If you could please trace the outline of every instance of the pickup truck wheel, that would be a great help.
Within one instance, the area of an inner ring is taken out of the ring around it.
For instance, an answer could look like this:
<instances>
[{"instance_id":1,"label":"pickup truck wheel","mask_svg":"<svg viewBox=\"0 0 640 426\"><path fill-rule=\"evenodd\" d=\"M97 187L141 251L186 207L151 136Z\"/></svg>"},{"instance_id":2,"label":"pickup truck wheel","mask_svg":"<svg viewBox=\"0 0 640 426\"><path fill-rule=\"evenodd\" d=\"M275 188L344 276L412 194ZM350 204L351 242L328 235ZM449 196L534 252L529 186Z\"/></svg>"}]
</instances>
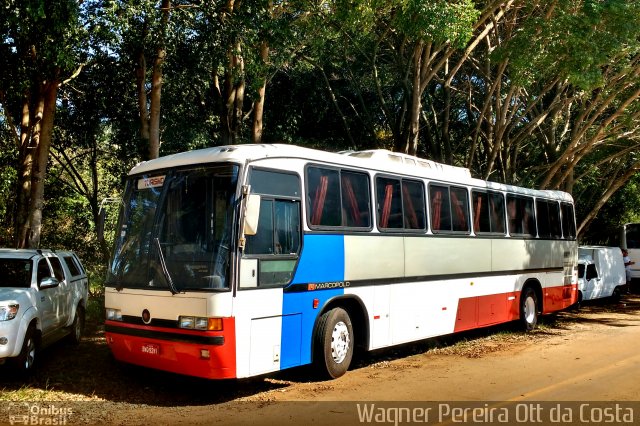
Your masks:
<instances>
[{"instance_id":1,"label":"pickup truck wheel","mask_svg":"<svg viewBox=\"0 0 640 426\"><path fill-rule=\"evenodd\" d=\"M75 316L71 328L71 332L69 336L69 341L74 344L79 344L81 340L84 331L85 319L85 314L84 309L79 305L76 310Z\"/></svg>"},{"instance_id":2,"label":"pickup truck wheel","mask_svg":"<svg viewBox=\"0 0 640 426\"><path fill-rule=\"evenodd\" d=\"M38 351L37 333L35 328L32 324L26 332L21 351L16 360L17 366L20 372L27 374L32 372L36 363Z\"/></svg>"}]
</instances>

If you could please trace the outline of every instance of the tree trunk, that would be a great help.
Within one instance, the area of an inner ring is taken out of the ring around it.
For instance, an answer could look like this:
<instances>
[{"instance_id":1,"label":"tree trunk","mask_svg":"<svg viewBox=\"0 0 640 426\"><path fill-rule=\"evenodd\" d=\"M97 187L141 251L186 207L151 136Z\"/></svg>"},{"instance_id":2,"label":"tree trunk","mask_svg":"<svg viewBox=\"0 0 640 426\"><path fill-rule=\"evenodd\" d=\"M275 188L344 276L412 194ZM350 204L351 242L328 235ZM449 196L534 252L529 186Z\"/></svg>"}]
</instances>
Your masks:
<instances>
[{"instance_id":1,"label":"tree trunk","mask_svg":"<svg viewBox=\"0 0 640 426\"><path fill-rule=\"evenodd\" d=\"M265 76L258 91L258 97L254 103L253 114L254 113L252 131L252 142L258 144L262 142L263 126L263 119L267 80ZM268 60L269 46L267 42L263 41L260 48L260 55L264 65L266 66Z\"/></svg>"},{"instance_id":2,"label":"tree trunk","mask_svg":"<svg viewBox=\"0 0 640 426\"><path fill-rule=\"evenodd\" d=\"M422 107L421 102L421 77L422 73L424 44L421 40L416 46L414 51L413 80L411 96L410 117L409 134L408 143L403 151L408 154L412 155L416 155L419 142L419 131L420 115Z\"/></svg>"},{"instance_id":3,"label":"tree trunk","mask_svg":"<svg viewBox=\"0 0 640 426\"><path fill-rule=\"evenodd\" d=\"M14 227L14 243L15 247L25 247L28 229L27 223L28 217L28 208L31 189L31 178L33 163L33 158L34 150L29 147L31 140L31 125L29 95L25 94L23 98L22 118L20 127L18 177L15 217L13 225Z\"/></svg>"},{"instance_id":4,"label":"tree trunk","mask_svg":"<svg viewBox=\"0 0 640 426\"><path fill-rule=\"evenodd\" d=\"M163 66L166 56L166 34L169 18L171 4L170 0L163 0L161 7L161 34L154 61L151 86L150 108L149 115L149 158L154 159L159 157L160 141L160 121L161 99L161 93L163 81Z\"/></svg>"},{"instance_id":5,"label":"tree trunk","mask_svg":"<svg viewBox=\"0 0 640 426\"><path fill-rule=\"evenodd\" d=\"M42 105L42 118L39 124L39 134L32 174L28 221L29 231L27 235L26 247L31 248L38 248L40 244L42 223L42 218L44 203L44 193L47 163L49 158L49 152L51 144L56 107L57 92L59 83L56 77L52 82L44 84L40 98L38 110Z\"/></svg>"},{"instance_id":6,"label":"tree trunk","mask_svg":"<svg viewBox=\"0 0 640 426\"><path fill-rule=\"evenodd\" d=\"M138 99L138 105L140 128L140 135L142 142L146 145L148 145L150 136L149 133L149 115L147 107L147 97L145 85L146 81L146 61L143 49L138 52L138 59L136 69L136 79Z\"/></svg>"}]
</instances>

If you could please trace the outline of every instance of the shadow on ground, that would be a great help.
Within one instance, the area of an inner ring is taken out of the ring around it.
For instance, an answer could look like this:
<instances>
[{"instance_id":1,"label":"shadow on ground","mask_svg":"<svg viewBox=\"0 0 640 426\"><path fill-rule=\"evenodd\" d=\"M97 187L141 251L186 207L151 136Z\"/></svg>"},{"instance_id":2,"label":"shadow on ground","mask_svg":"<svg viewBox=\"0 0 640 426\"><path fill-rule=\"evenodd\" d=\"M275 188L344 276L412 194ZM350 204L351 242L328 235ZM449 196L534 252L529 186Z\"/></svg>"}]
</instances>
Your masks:
<instances>
[{"instance_id":1,"label":"shadow on ground","mask_svg":"<svg viewBox=\"0 0 640 426\"><path fill-rule=\"evenodd\" d=\"M291 382L308 382L318 380L311 367L303 367L287 370L266 377L238 380L211 381L172 374L118 363L112 358L105 341L102 326L98 324L88 324L88 336L77 346L60 343L42 351L38 370L29 379L16 376L8 365L0 366L0 399L43 400L104 400L118 403L143 404L153 406L186 406L215 404L225 402L271 390L289 386ZM625 295L620 302L605 300L583 304L580 308L542 317L539 329L527 335L527 338L538 339L565 332L575 323L597 323L605 326L618 327L629 326L632 319L637 318L640 313L640 297L636 295ZM495 337L501 334L521 336L515 322L431 339L359 355L355 360L352 369L366 368L374 364L424 353L439 348L445 348L471 341L483 345L482 339Z\"/></svg>"}]
</instances>

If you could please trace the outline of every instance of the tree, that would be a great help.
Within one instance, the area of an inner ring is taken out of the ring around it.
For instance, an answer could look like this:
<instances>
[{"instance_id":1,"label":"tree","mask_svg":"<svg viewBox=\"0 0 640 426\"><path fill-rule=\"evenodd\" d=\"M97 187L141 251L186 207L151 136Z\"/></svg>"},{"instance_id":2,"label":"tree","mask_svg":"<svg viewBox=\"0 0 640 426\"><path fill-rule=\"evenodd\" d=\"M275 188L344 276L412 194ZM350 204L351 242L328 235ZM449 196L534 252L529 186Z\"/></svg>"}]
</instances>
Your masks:
<instances>
[{"instance_id":1,"label":"tree","mask_svg":"<svg viewBox=\"0 0 640 426\"><path fill-rule=\"evenodd\" d=\"M58 90L60 85L77 75L82 64L82 45L84 33L80 20L80 5L75 1L47 2L43 0L27 0L18 2L10 1L2 7L0 14L0 27L3 35L0 50L0 60L5 70L0 77L0 103L14 143L18 150L18 190L15 220L15 247L37 247L40 242L46 171L53 130Z\"/></svg>"}]
</instances>

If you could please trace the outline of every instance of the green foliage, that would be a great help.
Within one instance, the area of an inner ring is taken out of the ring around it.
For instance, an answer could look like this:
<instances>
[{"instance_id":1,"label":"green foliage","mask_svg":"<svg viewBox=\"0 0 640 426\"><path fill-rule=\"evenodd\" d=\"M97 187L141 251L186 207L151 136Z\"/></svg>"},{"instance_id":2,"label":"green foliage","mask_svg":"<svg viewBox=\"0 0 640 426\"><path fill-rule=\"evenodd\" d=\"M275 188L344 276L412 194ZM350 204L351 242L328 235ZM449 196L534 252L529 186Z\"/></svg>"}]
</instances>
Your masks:
<instances>
[{"instance_id":1,"label":"green foliage","mask_svg":"<svg viewBox=\"0 0 640 426\"><path fill-rule=\"evenodd\" d=\"M441 44L447 42L456 47L463 48L471 37L473 24L480 14L472 0L458 0L454 1L440 0L399 0L399 10L392 24L412 39L421 39Z\"/></svg>"},{"instance_id":2,"label":"green foliage","mask_svg":"<svg viewBox=\"0 0 640 426\"><path fill-rule=\"evenodd\" d=\"M640 32L640 2L625 0L561 0L525 2L528 17L518 29L515 37L495 53L497 58L509 58L512 69L512 79L524 85L529 85L538 80L547 80L556 76L569 79L573 84L583 90L590 90L603 85L605 81L603 74L604 65L637 51Z\"/></svg>"},{"instance_id":3,"label":"green foliage","mask_svg":"<svg viewBox=\"0 0 640 426\"><path fill-rule=\"evenodd\" d=\"M161 117L161 155L221 144L223 99L216 92L227 84L245 83L240 140L249 140L247 129L259 88L267 82L263 142L284 142L335 150L348 149L393 148L395 139L406 137L415 47L429 43L434 59L445 58L450 67L439 71L421 95L420 155L465 165L477 130L474 174L484 173L496 142L495 126L504 121L505 140L522 130L518 140L499 150L491 179L536 186L570 142L568 138L582 123L577 118L595 99L615 97L604 109L613 112L638 88L637 68L640 24L640 0L539 0L503 5L506 19L477 23L495 2L464 0L340 0L242 1L229 11L227 1L173 0L167 27L162 26L161 1L145 0L26 1L3 0L1 8L0 91L6 98L0 111L0 244L10 244L17 182L16 170L17 152L6 118L19 123L23 96L34 89L33 83L57 74L64 80L83 64L82 73L60 87L52 153L47 180L42 247L75 249L94 272L102 266L95 234L96 206L102 198L120 195L122 177L143 157L146 147L141 139L135 69L141 52L147 60L147 82L158 47L165 46ZM580 219L594 207L605 185L633 164L637 150L637 101L626 107L625 114L608 123L599 117L584 133L584 140L603 130L623 129L599 139L597 153L585 157L576 167L575 195ZM635 178L611 199L591 228L606 227L637 219L639 182ZM491 39L483 40L465 61L461 53L488 23L495 25ZM500 62L509 61L496 92L489 94ZM630 150L624 164L606 159L622 149ZM446 88L447 74L459 60L465 62ZM511 93L511 111L496 109ZM550 81L571 83L543 93ZM543 123L529 132L524 130L539 116ZM242 59L242 67L229 63L233 55ZM260 55L263 44L270 48L266 60ZM480 116L485 104L489 105L484 120Z\"/></svg>"}]
</instances>

